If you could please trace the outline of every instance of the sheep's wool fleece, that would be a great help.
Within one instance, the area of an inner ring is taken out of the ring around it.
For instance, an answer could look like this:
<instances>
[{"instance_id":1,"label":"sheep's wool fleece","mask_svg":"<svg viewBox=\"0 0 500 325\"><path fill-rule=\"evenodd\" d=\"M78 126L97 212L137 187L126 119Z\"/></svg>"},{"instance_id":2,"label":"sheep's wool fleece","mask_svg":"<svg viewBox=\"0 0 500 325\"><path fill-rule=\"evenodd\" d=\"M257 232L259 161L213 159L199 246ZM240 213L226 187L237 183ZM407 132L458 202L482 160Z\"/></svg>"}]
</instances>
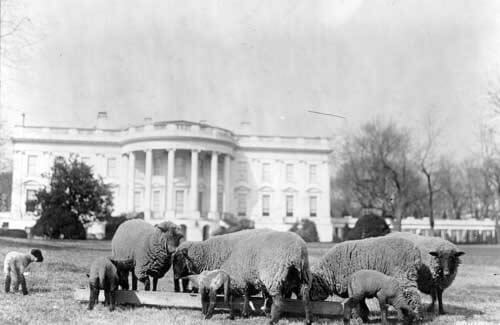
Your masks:
<instances>
[{"instance_id":1,"label":"sheep's wool fleece","mask_svg":"<svg viewBox=\"0 0 500 325\"><path fill-rule=\"evenodd\" d=\"M36 258L30 254L23 253L14 251L8 252L4 260L4 274L6 275L11 271L11 267L15 267L18 270L22 270L26 269L29 264L37 260L36 259Z\"/></svg>"},{"instance_id":2,"label":"sheep's wool fleece","mask_svg":"<svg viewBox=\"0 0 500 325\"><path fill-rule=\"evenodd\" d=\"M188 254L196 266L198 271L221 269L228 273L232 280L232 287L241 287L248 283L253 285L257 288L264 286L271 296L279 294L285 282L290 267L294 267L299 272L299 276L302 283L310 283L310 273L306 243L296 234L289 232L282 232L265 229L251 229L214 237L202 242L186 242L180 245L178 249L188 248Z\"/></svg>"},{"instance_id":3,"label":"sheep's wool fleece","mask_svg":"<svg viewBox=\"0 0 500 325\"><path fill-rule=\"evenodd\" d=\"M110 283L111 278L112 276L115 280L114 282L116 286L118 283L118 276L116 266L112 263L108 257L99 257L91 264L89 275L89 279L90 283L98 284L100 289L105 289L105 283ZM104 280L107 279L107 281Z\"/></svg>"},{"instance_id":4,"label":"sheep's wool fleece","mask_svg":"<svg viewBox=\"0 0 500 325\"><path fill-rule=\"evenodd\" d=\"M315 286L323 286L321 289L329 294L334 294L347 298L349 277L357 271L364 269L375 270L398 279L404 288L412 287L416 288L416 277L417 271L421 264L420 253L413 243L404 239L396 238L375 237L359 240L348 241L334 245L317 263L312 265L312 272L314 277L312 290L318 290ZM326 299L323 295L321 298Z\"/></svg>"},{"instance_id":5,"label":"sheep's wool fleece","mask_svg":"<svg viewBox=\"0 0 500 325\"><path fill-rule=\"evenodd\" d=\"M439 266L435 258L428 253L434 251L440 252L447 251L455 252L459 251L457 246L447 240L437 237L433 237L423 236L411 233L403 232L393 232L385 236L389 238L403 238L410 241L415 244L421 253L421 257L424 267L419 273L418 286L420 291L424 293L430 294L431 290L431 285L437 285L443 289L449 287L456 277L456 272L453 273L446 277L438 275Z\"/></svg>"},{"instance_id":6,"label":"sheep's wool fleece","mask_svg":"<svg viewBox=\"0 0 500 325\"><path fill-rule=\"evenodd\" d=\"M134 272L138 279L143 279L149 276L160 278L164 276L171 266L171 255L166 248L166 239L162 237L164 233L156 227L140 219L133 219L125 222L119 226L112 240L112 250L113 256L119 259L134 259L135 263L135 267Z\"/></svg>"}]
</instances>

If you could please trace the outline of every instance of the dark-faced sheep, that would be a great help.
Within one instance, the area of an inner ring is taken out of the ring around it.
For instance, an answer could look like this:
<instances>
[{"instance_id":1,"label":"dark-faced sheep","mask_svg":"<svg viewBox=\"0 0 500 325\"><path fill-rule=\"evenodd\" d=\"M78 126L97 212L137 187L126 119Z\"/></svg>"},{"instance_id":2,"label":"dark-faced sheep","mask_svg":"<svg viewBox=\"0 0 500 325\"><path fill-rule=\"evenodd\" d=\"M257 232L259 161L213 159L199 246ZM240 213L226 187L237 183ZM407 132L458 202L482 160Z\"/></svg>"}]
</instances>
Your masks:
<instances>
[{"instance_id":1,"label":"dark-faced sheep","mask_svg":"<svg viewBox=\"0 0 500 325\"><path fill-rule=\"evenodd\" d=\"M198 288L201 294L202 312L205 316L205 319L210 319L213 314L216 302L216 296L219 289L223 288L224 298L224 302L230 309L230 319L234 319L234 311L232 303L231 280L228 274L221 270L214 270L210 271L204 271L199 274L189 275L186 278L192 282L194 286Z\"/></svg>"},{"instance_id":2,"label":"dark-faced sheep","mask_svg":"<svg viewBox=\"0 0 500 325\"><path fill-rule=\"evenodd\" d=\"M300 292L303 300L307 323L311 323L311 316L309 300L309 292L311 280L307 248L305 243L298 235L288 232L281 232L264 229L252 229L214 237L202 242L186 242L180 245L174 256L174 278L178 279L191 273L198 274L206 270L220 269L228 273L231 277L232 288L248 295L262 292L272 298L271 315L271 323L278 322L280 315L284 297L288 291ZM248 304L244 304L244 311L248 310ZM187 268L190 260L193 269Z\"/></svg>"},{"instance_id":3,"label":"dark-faced sheep","mask_svg":"<svg viewBox=\"0 0 500 325\"><path fill-rule=\"evenodd\" d=\"M417 280L418 288L421 292L431 295L432 299L431 305L427 308L429 312L433 312L435 307L435 301L437 297L439 308L439 313L444 314L442 299L442 292L451 285L455 278L458 270L458 267L461 262L460 257L465 253L458 249L456 245L444 239L437 237L429 237L403 232L394 232L385 237L402 238L412 241L417 247L420 250L423 266L419 271Z\"/></svg>"},{"instance_id":4,"label":"dark-faced sheep","mask_svg":"<svg viewBox=\"0 0 500 325\"><path fill-rule=\"evenodd\" d=\"M26 268L33 262L43 262L43 255L39 249L32 249L29 254L12 251L7 254L4 260L5 289L5 292L8 293L11 287L11 280L13 280L13 290L17 291L20 285L22 288L22 293L27 296L28 292L26 282L24 275Z\"/></svg>"},{"instance_id":5,"label":"dark-faced sheep","mask_svg":"<svg viewBox=\"0 0 500 325\"><path fill-rule=\"evenodd\" d=\"M404 290L410 305L416 313L420 313L421 299L416 285L417 273L421 265L420 252L413 243L404 239L398 238L375 237L359 240L347 241L334 246L323 255L320 260L312 265L312 275L311 300L323 300L334 294L344 298L348 298L348 285L350 276L356 272L363 269L374 270L396 278ZM364 301L360 302L361 311L360 315L366 322L369 311Z\"/></svg>"},{"instance_id":6,"label":"dark-faced sheep","mask_svg":"<svg viewBox=\"0 0 500 325\"><path fill-rule=\"evenodd\" d=\"M409 324L415 318L415 314L408 304L405 297L404 292L399 283L396 279L374 270L360 270L350 276L348 286L348 298L344 304L344 324L348 325L351 315L351 309L355 307L360 315L359 307L361 302L368 298L377 298L380 306L381 314L381 324L387 325L387 304L392 305L398 313L399 318L404 318Z\"/></svg>"},{"instance_id":7,"label":"dark-faced sheep","mask_svg":"<svg viewBox=\"0 0 500 325\"><path fill-rule=\"evenodd\" d=\"M120 225L112 239L112 253L114 258L121 259L133 259L135 264L134 270L132 273L132 289L137 290L137 279L144 283L145 290L150 290L150 282L149 277L153 277L153 291L156 291L158 279L164 276L171 266L171 257L178 245L183 235L180 227L171 222L163 222L154 226L142 220L135 219L127 221Z\"/></svg>"},{"instance_id":8,"label":"dark-faced sheep","mask_svg":"<svg viewBox=\"0 0 500 325\"><path fill-rule=\"evenodd\" d=\"M134 264L132 259L126 260L118 260L108 257L100 257L95 260L90 267L90 271L87 275L89 278L89 287L90 293L88 309L92 310L94 306L98 301L99 291L103 289L105 297L104 305L109 305L110 312L115 309L116 299L116 291L119 285L124 289L128 291L128 273L133 269Z\"/></svg>"}]
</instances>

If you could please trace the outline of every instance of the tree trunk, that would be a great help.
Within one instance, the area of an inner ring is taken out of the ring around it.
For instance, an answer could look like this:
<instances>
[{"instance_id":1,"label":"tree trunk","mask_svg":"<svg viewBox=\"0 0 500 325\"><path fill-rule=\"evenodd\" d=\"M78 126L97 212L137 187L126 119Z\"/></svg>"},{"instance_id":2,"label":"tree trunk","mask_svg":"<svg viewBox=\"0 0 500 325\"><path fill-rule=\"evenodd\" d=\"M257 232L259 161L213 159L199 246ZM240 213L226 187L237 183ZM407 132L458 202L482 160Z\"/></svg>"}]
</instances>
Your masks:
<instances>
[{"instance_id":1,"label":"tree trunk","mask_svg":"<svg viewBox=\"0 0 500 325\"><path fill-rule=\"evenodd\" d=\"M403 204L399 202L396 202L394 209L394 216L393 214L394 220L394 229L392 230L398 231L402 231L402 224L403 208Z\"/></svg>"},{"instance_id":2,"label":"tree trunk","mask_svg":"<svg viewBox=\"0 0 500 325\"><path fill-rule=\"evenodd\" d=\"M431 178L431 175L424 167L423 171L426 176L427 182L427 186L429 194L428 200L429 208L429 213L430 231L430 235L434 237L434 223L433 198L433 194Z\"/></svg>"}]
</instances>

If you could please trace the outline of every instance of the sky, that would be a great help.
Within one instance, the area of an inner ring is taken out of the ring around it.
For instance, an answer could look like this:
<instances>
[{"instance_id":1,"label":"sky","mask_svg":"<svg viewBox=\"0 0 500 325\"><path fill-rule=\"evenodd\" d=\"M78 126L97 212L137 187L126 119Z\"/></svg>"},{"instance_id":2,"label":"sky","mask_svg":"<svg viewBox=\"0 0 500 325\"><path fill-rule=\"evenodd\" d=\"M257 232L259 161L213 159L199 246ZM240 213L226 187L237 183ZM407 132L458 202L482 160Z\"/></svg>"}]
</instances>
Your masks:
<instances>
[{"instance_id":1,"label":"sky","mask_svg":"<svg viewBox=\"0 0 500 325\"><path fill-rule=\"evenodd\" d=\"M206 122L238 132L240 121L249 120L254 134L312 136L341 136L359 129L360 125L375 118L394 121L410 129L417 138L422 136L427 117L431 117L441 128L441 148L451 155L464 156L476 149L479 123L492 111L487 96L488 89L500 85L500 1L426 0L315 0L197 0L172 1L168 0L51 0L37 1L19 0L2 10L13 19L24 19L17 34L3 40L1 80L1 100L2 118L12 124L21 124L21 113L25 113L25 125L44 125L94 127L98 111L107 111L112 127L123 127L141 123L145 117L152 117L154 121L181 119ZM312 114L308 110L343 115L345 119Z\"/></svg>"}]
</instances>

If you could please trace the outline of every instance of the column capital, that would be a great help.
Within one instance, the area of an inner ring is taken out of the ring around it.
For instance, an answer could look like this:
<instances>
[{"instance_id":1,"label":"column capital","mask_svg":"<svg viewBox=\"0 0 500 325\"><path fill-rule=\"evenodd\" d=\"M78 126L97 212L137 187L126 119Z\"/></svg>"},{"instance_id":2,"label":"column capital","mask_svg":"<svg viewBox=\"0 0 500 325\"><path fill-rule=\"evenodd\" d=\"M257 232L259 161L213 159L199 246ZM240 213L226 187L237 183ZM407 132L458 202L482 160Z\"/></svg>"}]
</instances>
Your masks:
<instances>
[{"instance_id":1,"label":"column capital","mask_svg":"<svg viewBox=\"0 0 500 325\"><path fill-rule=\"evenodd\" d=\"M200 149L190 149L191 152L195 152L199 154L202 150Z\"/></svg>"},{"instance_id":2,"label":"column capital","mask_svg":"<svg viewBox=\"0 0 500 325\"><path fill-rule=\"evenodd\" d=\"M147 153L148 152L152 152L153 149L149 148L142 150Z\"/></svg>"},{"instance_id":3,"label":"column capital","mask_svg":"<svg viewBox=\"0 0 500 325\"><path fill-rule=\"evenodd\" d=\"M174 152L178 149L174 148L168 148L164 150L167 152Z\"/></svg>"}]
</instances>

